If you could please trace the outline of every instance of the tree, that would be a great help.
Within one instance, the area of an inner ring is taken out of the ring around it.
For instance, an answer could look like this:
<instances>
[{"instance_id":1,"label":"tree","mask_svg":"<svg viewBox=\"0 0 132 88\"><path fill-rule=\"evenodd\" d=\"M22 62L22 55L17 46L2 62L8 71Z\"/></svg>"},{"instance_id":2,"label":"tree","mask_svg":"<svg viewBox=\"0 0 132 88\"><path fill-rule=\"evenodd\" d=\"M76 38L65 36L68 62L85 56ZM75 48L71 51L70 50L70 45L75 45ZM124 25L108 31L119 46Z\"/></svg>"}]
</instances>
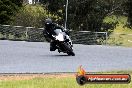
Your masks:
<instances>
[{"instance_id":1,"label":"tree","mask_svg":"<svg viewBox=\"0 0 132 88\"><path fill-rule=\"evenodd\" d=\"M48 16L52 18L53 19L59 18L57 16L50 13L48 13L48 12L43 6L38 4L34 5L31 5L29 4L21 8L17 14L15 15L14 20L12 23L12 25L19 25L27 27L27 26L39 28L37 27L44 27L44 21Z\"/></svg>"},{"instance_id":2,"label":"tree","mask_svg":"<svg viewBox=\"0 0 132 88\"><path fill-rule=\"evenodd\" d=\"M102 30L103 22L104 18L108 16L115 15L117 16L124 15L125 12L124 7L126 8L128 6L129 9L127 13L129 13L129 24L131 21L131 19L130 19L132 15L131 14L131 3L128 4L130 5L125 5L125 4L128 0L69 0L68 15L68 28L75 30L81 30L96 31L107 31L107 29L103 30ZM62 17L61 21L64 22L65 20L65 10L64 6L66 2L66 0L41 0L41 4L42 3L46 6L48 11L54 13L52 14L56 14L61 17ZM108 23L108 25L116 25L117 21L116 23ZM60 14L59 10L62 10ZM110 27L114 28L112 26ZM130 1L132 0L129 0Z\"/></svg>"},{"instance_id":3,"label":"tree","mask_svg":"<svg viewBox=\"0 0 132 88\"><path fill-rule=\"evenodd\" d=\"M69 12L68 12L70 16L68 16L70 20L68 20L69 22L69 27L73 26L72 27L72 28L80 30L98 31L104 31L106 30L101 30L102 24L103 26L103 21L106 16L115 15L122 15L123 13L123 8L122 6L125 1L126 0L80 0L82 1L78 0L70 0L69 7ZM112 23L111 25L113 25Z\"/></svg>"},{"instance_id":4,"label":"tree","mask_svg":"<svg viewBox=\"0 0 132 88\"><path fill-rule=\"evenodd\" d=\"M23 6L22 5L22 1L24 0L0 0L0 24L10 24L8 23L12 20L12 16L16 13L17 10L18 12L19 7Z\"/></svg>"},{"instance_id":5,"label":"tree","mask_svg":"<svg viewBox=\"0 0 132 88\"><path fill-rule=\"evenodd\" d=\"M75 30L81 30L98 31L102 31L100 30L103 22L103 20L105 17L114 13L115 14L119 13L119 10L120 12L122 8L121 7L122 4L121 3L125 0L80 0L82 1L78 0L69 0L68 15L68 27ZM44 4L47 7L48 11L54 13L52 14L56 14L61 17L62 17L61 22L64 22L65 20L65 10L64 5L66 4L66 0L44 0L42 1L43 0L39 1ZM61 12L58 11L62 10L61 11ZM117 11L118 8L118 13Z\"/></svg>"},{"instance_id":6,"label":"tree","mask_svg":"<svg viewBox=\"0 0 132 88\"><path fill-rule=\"evenodd\" d=\"M65 23L64 22L65 12L64 13L65 9L66 0L40 0L39 2L43 4L44 6L44 10L46 7L46 9L49 13L50 15L50 13L58 16L58 18L56 19L52 19L61 24ZM63 19L60 19L61 18Z\"/></svg>"},{"instance_id":7,"label":"tree","mask_svg":"<svg viewBox=\"0 0 132 88\"><path fill-rule=\"evenodd\" d=\"M128 27L130 27L131 29L132 25L132 1L130 0L128 0L127 5L126 3L127 7L128 19Z\"/></svg>"},{"instance_id":8,"label":"tree","mask_svg":"<svg viewBox=\"0 0 132 88\"><path fill-rule=\"evenodd\" d=\"M17 14L16 14L14 18L14 22L11 24L15 25L19 25L27 27L27 26L36 27L43 27L42 21L43 21L46 16L47 12L39 5L26 5L25 7L21 8Z\"/></svg>"}]
</instances>

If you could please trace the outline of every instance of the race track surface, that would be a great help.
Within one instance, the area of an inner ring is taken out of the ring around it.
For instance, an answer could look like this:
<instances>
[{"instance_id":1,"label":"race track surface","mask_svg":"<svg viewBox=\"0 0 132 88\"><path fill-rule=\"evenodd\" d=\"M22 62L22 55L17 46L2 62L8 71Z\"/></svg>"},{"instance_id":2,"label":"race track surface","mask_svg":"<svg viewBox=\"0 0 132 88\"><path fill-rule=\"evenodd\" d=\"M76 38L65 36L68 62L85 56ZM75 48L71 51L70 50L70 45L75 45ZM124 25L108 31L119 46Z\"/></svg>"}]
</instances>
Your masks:
<instances>
[{"instance_id":1,"label":"race track surface","mask_svg":"<svg viewBox=\"0 0 132 88\"><path fill-rule=\"evenodd\" d=\"M67 56L67 54L61 53L56 52L58 51L52 52L50 52L49 49L49 43L39 42L32 42L16 41L0 40L0 73L41 73L60 72L77 72L77 68L81 65L82 65L84 69L88 72L98 72L103 71L128 70L132 70L132 48L121 47L113 46L91 45L84 45L76 44L74 45L74 49L76 56Z\"/></svg>"}]
</instances>

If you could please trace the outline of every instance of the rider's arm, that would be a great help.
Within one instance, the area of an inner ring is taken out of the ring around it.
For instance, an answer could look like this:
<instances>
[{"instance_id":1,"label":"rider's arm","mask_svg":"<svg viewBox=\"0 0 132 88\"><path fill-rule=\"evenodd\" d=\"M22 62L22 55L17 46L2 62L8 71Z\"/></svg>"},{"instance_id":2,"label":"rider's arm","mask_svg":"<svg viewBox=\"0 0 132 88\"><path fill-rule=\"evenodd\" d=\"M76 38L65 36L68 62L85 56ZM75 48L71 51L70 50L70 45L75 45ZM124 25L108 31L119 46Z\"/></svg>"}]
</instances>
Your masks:
<instances>
[{"instance_id":1,"label":"rider's arm","mask_svg":"<svg viewBox=\"0 0 132 88\"><path fill-rule=\"evenodd\" d=\"M49 35L46 30L43 30L43 34L46 40L46 41L50 42L51 40Z\"/></svg>"},{"instance_id":2,"label":"rider's arm","mask_svg":"<svg viewBox=\"0 0 132 88\"><path fill-rule=\"evenodd\" d=\"M69 30L64 28L64 27L57 24L55 24L56 28L59 28L68 35L69 35Z\"/></svg>"}]
</instances>

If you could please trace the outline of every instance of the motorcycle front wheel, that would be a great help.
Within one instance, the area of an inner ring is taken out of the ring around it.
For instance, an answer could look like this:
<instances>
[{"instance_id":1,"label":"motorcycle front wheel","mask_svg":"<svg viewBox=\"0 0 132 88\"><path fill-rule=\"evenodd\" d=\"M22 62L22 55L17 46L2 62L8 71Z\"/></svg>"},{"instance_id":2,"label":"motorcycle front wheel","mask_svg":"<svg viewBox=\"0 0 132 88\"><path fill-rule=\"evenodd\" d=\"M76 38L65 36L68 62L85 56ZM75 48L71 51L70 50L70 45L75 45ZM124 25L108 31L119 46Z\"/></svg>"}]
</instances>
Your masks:
<instances>
[{"instance_id":1,"label":"motorcycle front wheel","mask_svg":"<svg viewBox=\"0 0 132 88\"><path fill-rule=\"evenodd\" d=\"M72 52L68 52L66 53L70 56L75 56L75 54L72 50Z\"/></svg>"},{"instance_id":2,"label":"motorcycle front wheel","mask_svg":"<svg viewBox=\"0 0 132 88\"><path fill-rule=\"evenodd\" d=\"M67 44L69 43L64 43L64 45L68 55L71 56L75 56L75 53L74 53L72 48L71 45Z\"/></svg>"}]
</instances>

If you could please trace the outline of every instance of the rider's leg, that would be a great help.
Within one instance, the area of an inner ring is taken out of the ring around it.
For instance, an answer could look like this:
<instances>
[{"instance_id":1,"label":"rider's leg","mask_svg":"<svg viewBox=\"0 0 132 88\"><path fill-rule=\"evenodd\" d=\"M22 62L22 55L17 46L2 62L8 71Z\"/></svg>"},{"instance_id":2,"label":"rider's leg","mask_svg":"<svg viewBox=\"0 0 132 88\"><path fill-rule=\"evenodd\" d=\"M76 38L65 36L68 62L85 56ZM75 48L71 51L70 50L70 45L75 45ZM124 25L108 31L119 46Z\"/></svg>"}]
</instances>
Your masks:
<instances>
[{"instance_id":1,"label":"rider's leg","mask_svg":"<svg viewBox=\"0 0 132 88\"><path fill-rule=\"evenodd\" d=\"M54 41L53 40L50 44L50 51L55 51L56 49L56 42Z\"/></svg>"}]
</instances>

